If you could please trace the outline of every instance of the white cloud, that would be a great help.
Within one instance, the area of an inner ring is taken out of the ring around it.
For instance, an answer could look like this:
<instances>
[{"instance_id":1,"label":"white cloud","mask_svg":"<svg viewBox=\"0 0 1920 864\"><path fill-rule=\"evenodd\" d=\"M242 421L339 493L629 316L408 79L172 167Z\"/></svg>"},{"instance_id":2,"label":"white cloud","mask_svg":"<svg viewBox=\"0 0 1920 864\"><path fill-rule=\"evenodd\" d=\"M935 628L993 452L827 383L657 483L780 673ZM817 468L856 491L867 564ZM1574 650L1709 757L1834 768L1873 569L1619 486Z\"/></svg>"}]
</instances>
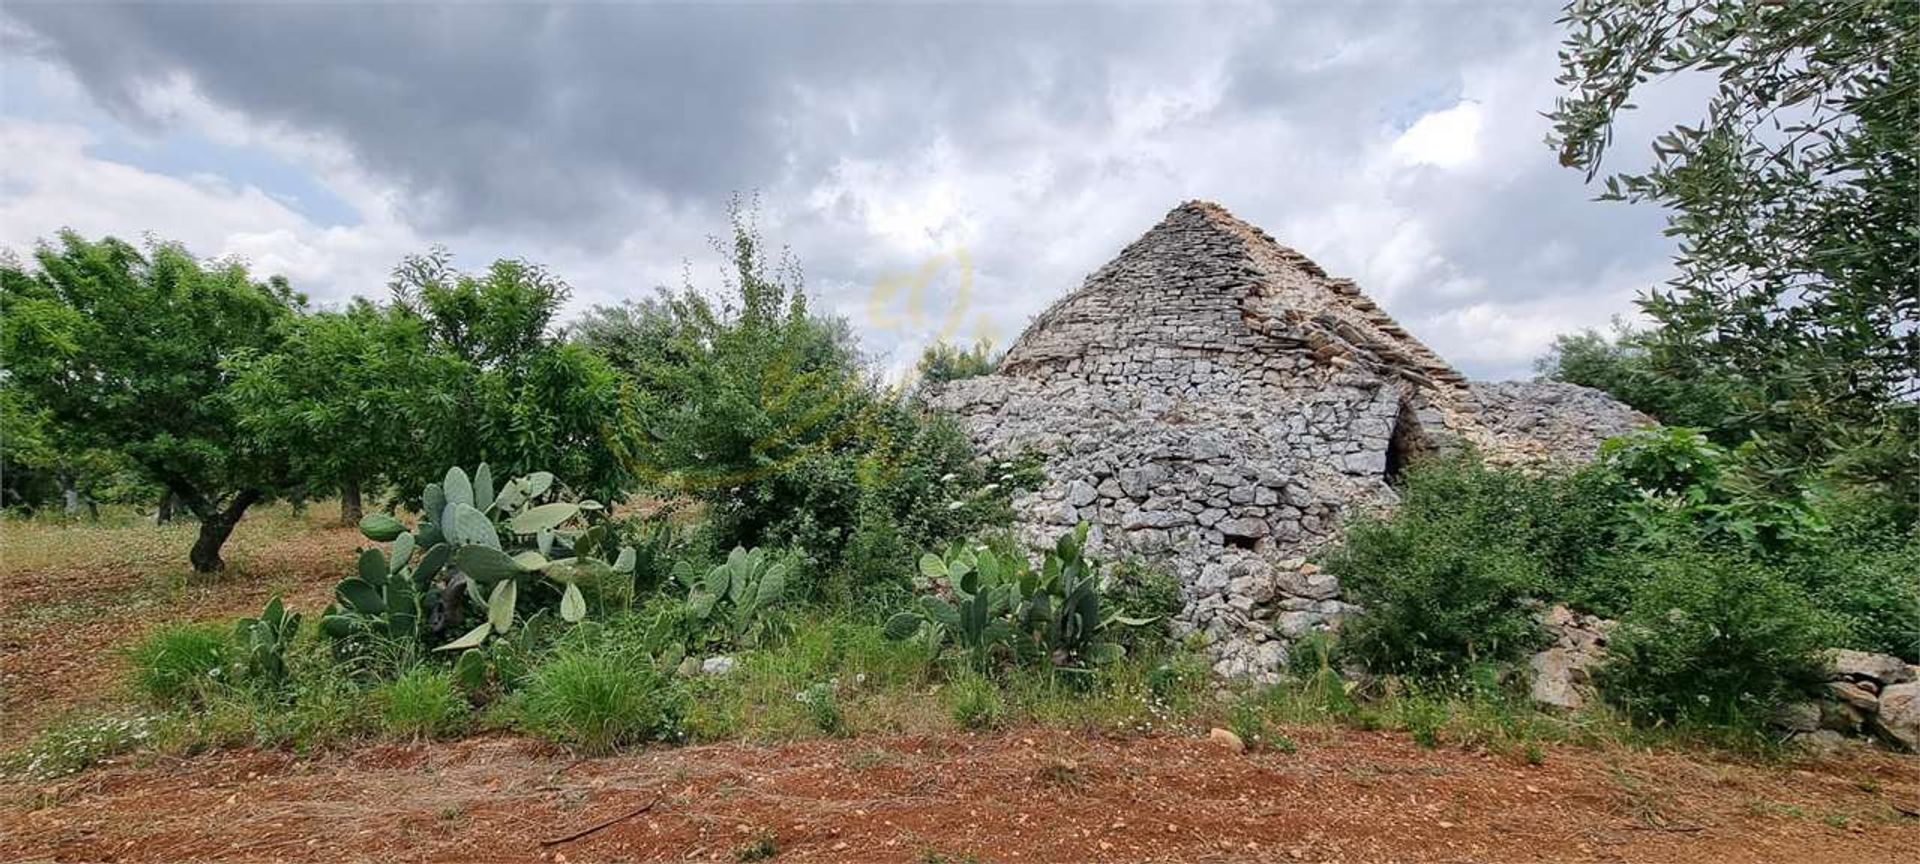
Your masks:
<instances>
[{"instance_id":1,"label":"white cloud","mask_svg":"<svg viewBox=\"0 0 1920 864\"><path fill-rule=\"evenodd\" d=\"M244 257L260 275L285 274L299 289L313 292L320 301L340 301L353 293L378 294L387 272L401 255L425 246L405 225L390 221L365 222L353 227L319 227L280 200L258 188L204 173L176 177L91 155L97 137L84 127L0 117L0 228L0 246L23 256L65 227L90 237L110 235L136 241L149 233L184 244L196 254L214 258Z\"/></svg>"},{"instance_id":2,"label":"white cloud","mask_svg":"<svg viewBox=\"0 0 1920 864\"><path fill-rule=\"evenodd\" d=\"M1470 165L1480 153L1480 137L1484 120L1482 106L1476 102L1463 100L1450 108L1425 114L1393 142L1390 152L1400 162L1412 165L1427 165L1445 169L1455 169Z\"/></svg>"}]
</instances>

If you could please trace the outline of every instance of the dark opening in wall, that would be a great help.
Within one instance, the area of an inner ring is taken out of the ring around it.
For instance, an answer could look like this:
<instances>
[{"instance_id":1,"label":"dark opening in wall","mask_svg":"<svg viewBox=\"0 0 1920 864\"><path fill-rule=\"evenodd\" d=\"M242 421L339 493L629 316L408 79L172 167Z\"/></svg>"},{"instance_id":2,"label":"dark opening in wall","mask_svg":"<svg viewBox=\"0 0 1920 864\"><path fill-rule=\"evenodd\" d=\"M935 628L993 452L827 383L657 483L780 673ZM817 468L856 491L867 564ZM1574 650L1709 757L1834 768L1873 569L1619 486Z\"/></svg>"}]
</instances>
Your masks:
<instances>
[{"instance_id":1,"label":"dark opening in wall","mask_svg":"<svg viewBox=\"0 0 1920 864\"><path fill-rule=\"evenodd\" d=\"M1414 408L1408 400L1402 399L1389 436L1385 468L1385 480L1392 485L1398 486L1408 465L1431 452L1434 447L1421 426Z\"/></svg>"},{"instance_id":2,"label":"dark opening in wall","mask_svg":"<svg viewBox=\"0 0 1920 864\"><path fill-rule=\"evenodd\" d=\"M1224 541L1227 546L1252 551L1256 549L1258 538L1232 535L1224 535Z\"/></svg>"}]
</instances>

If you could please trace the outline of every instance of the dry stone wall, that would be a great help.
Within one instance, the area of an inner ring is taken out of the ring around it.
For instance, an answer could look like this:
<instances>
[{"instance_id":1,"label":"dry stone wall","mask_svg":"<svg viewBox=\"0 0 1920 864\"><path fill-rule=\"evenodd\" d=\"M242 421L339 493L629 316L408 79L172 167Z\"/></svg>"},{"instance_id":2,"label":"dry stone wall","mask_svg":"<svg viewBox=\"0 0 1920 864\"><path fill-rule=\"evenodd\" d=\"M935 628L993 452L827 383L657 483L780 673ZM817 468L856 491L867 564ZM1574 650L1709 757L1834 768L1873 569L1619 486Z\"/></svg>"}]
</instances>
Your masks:
<instances>
[{"instance_id":1,"label":"dry stone wall","mask_svg":"<svg viewBox=\"0 0 1920 864\"><path fill-rule=\"evenodd\" d=\"M1328 277L1316 264L1210 203L1185 203L1029 325L994 375L954 382L935 395L933 404L957 414L984 451L998 459L1035 451L1048 455L1045 486L1016 502L1021 530L1038 546L1079 521L1090 522L1092 550L1109 558L1140 554L1180 575L1187 603L1175 626L1202 633L1222 675L1268 676L1285 661L1287 643L1308 632L1333 626L1350 610L1336 582L1308 561L1355 508L1394 501L1389 479L1406 459L1427 450L1470 442L1495 459L1587 458L1602 438L1648 421L1600 393L1564 384L1471 384L1346 281Z\"/></svg>"}]
</instances>

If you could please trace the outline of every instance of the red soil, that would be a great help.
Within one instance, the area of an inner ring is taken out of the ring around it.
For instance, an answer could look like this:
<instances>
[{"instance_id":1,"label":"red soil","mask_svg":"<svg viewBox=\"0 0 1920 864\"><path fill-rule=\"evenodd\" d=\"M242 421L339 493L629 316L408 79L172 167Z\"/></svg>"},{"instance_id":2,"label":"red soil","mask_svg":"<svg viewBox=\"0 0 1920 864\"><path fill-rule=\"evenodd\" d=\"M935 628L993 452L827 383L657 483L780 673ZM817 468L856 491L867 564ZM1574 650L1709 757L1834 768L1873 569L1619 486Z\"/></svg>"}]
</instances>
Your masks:
<instances>
[{"instance_id":1,"label":"red soil","mask_svg":"<svg viewBox=\"0 0 1920 864\"><path fill-rule=\"evenodd\" d=\"M20 568L0 561L0 614L10 621L0 629L0 751L18 745L65 711L116 702L124 667L118 652L160 622L184 620L230 621L240 615L257 614L272 594L280 593L293 608L312 612L326 605L334 584L350 570L354 548L367 542L355 529L311 526L279 537L265 527L243 522L241 530L252 536L229 543L230 572L209 576L187 576L176 586L157 574L184 571L186 541L139 550L137 555L97 553L83 548L66 567ZM72 610L62 614L47 613L49 606Z\"/></svg>"},{"instance_id":2,"label":"red soil","mask_svg":"<svg viewBox=\"0 0 1920 864\"><path fill-rule=\"evenodd\" d=\"M444 744L381 747L308 759L277 752L235 752L138 767L117 764L56 783L0 786L0 859L71 861L731 861L765 837L779 861L980 861L1701 862L1912 862L1920 857L1920 807L1920 761L1873 752L1793 767L1750 765L1672 753L1553 748L1539 767L1479 752L1419 749L1402 735L1299 728L1299 753L1236 754L1193 738L1098 739L1058 730L1031 729L995 735L814 741L767 747L734 744L651 750L601 760L575 760L529 740L499 737ZM544 844L650 802L653 808L573 841Z\"/></svg>"}]
</instances>

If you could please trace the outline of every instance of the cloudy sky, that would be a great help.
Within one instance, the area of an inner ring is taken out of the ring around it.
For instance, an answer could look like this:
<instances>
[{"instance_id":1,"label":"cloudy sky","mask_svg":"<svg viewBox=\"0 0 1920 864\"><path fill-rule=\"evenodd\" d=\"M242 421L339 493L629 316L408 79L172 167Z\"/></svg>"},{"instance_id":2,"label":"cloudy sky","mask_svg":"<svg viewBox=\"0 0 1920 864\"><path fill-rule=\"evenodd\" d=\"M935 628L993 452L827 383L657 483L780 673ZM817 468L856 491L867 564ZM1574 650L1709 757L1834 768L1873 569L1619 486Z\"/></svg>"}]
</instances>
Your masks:
<instances>
[{"instance_id":1,"label":"cloudy sky","mask_svg":"<svg viewBox=\"0 0 1920 864\"><path fill-rule=\"evenodd\" d=\"M730 194L758 192L762 232L798 256L817 302L851 319L882 364L906 364L928 338L1011 340L1029 319L1186 198L1213 199L1359 285L1444 355L1477 377L1522 376L1555 333L1605 323L1669 271L1658 211L1603 203L1542 144L1555 93L1556 7L1545 2L1009 5L526 5L44 4L10 0L0 7L0 245L22 252L59 229L178 239L202 256L240 256L326 302L383 294L387 273L402 256L442 244L468 269L508 255L547 263L575 287L575 308L647 294L660 285L719 287L708 237L724 231ZM1618 133L1630 158L1663 116L1659 99Z\"/></svg>"}]
</instances>

